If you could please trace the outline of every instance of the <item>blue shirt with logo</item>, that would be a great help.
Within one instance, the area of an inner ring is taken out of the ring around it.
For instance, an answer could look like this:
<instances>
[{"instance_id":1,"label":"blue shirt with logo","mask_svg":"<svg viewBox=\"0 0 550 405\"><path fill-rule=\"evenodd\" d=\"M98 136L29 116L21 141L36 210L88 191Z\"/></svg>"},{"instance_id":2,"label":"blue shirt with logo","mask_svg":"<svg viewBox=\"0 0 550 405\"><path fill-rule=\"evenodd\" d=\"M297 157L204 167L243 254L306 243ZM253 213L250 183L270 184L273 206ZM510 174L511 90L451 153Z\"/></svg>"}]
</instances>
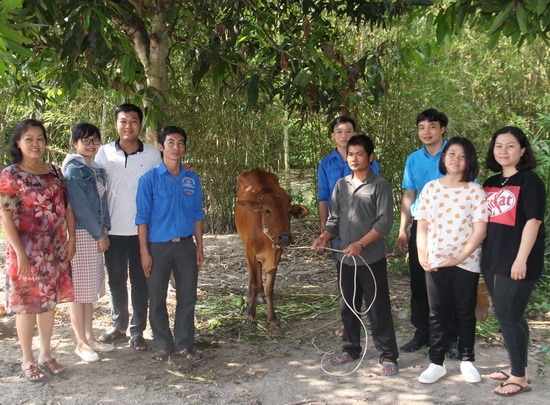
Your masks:
<instances>
[{"instance_id":1,"label":"blue shirt with logo","mask_svg":"<svg viewBox=\"0 0 550 405\"><path fill-rule=\"evenodd\" d=\"M148 224L148 242L166 242L178 237L186 237L194 233L194 223L205 219L202 204L202 188L199 178L196 173L187 170L180 163L180 172L176 179L162 162L139 178L136 200L137 210L135 225Z\"/></svg>"}]
</instances>

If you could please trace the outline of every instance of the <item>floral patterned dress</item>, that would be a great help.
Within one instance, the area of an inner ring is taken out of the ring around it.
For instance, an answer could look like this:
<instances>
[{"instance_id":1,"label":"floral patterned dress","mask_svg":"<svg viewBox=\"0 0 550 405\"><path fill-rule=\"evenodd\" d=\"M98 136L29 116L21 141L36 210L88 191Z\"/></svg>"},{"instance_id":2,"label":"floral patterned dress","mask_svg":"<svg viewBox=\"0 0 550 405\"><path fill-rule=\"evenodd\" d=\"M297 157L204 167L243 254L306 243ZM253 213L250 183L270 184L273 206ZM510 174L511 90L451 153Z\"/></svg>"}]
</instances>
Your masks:
<instances>
[{"instance_id":1,"label":"floral patterned dress","mask_svg":"<svg viewBox=\"0 0 550 405\"><path fill-rule=\"evenodd\" d=\"M71 265L65 254L68 237L65 217L66 203L66 190L62 173L58 167L50 165L50 173L37 175L28 173L13 164L4 169L0 176L0 209L11 211L15 226L30 262L31 274L27 276L18 275L18 265L17 256L12 246L8 243L6 257L6 294L7 308L14 314L37 314L53 310L57 303L73 301L73 286L71 276Z\"/></svg>"}]
</instances>

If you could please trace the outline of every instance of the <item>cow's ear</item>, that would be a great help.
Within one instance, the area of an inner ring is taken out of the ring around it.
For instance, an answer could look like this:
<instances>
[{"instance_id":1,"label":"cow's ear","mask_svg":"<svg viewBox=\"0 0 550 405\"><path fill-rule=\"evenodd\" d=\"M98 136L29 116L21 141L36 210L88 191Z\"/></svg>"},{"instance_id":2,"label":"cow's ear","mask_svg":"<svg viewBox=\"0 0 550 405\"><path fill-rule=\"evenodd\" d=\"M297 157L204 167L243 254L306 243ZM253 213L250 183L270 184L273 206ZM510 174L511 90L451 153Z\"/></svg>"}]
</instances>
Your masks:
<instances>
[{"instance_id":1,"label":"cow's ear","mask_svg":"<svg viewBox=\"0 0 550 405\"><path fill-rule=\"evenodd\" d=\"M298 219L302 218L306 216L310 213L308 209L305 207L301 205L297 204L291 206L290 213L293 217Z\"/></svg>"},{"instance_id":2,"label":"cow's ear","mask_svg":"<svg viewBox=\"0 0 550 405\"><path fill-rule=\"evenodd\" d=\"M245 206L248 209L254 212L257 212L261 210L262 204L258 202L245 200L238 200L237 203L238 204Z\"/></svg>"}]
</instances>

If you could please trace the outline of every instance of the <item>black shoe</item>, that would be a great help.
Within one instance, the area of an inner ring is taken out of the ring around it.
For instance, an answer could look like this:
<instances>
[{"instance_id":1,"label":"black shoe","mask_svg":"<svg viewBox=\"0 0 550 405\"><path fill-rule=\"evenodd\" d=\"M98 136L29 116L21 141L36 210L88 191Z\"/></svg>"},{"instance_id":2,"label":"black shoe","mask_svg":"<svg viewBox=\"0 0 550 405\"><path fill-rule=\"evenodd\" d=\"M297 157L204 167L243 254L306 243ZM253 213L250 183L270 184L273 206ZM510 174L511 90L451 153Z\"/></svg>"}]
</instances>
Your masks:
<instances>
[{"instance_id":1,"label":"black shoe","mask_svg":"<svg viewBox=\"0 0 550 405\"><path fill-rule=\"evenodd\" d=\"M417 351L423 347L429 346L429 334L421 333L420 334L417 329L413 338L407 343L400 348L401 351L406 352L413 352Z\"/></svg>"},{"instance_id":2,"label":"black shoe","mask_svg":"<svg viewBox=\"0 0 550 405\"><path fill-rule=\"evenodd\" d=\"M459 353L456 340L452 339L447 342L446 347L446 352L449 358L452 359L459 359Z\"/></svg>"}]
</instances>

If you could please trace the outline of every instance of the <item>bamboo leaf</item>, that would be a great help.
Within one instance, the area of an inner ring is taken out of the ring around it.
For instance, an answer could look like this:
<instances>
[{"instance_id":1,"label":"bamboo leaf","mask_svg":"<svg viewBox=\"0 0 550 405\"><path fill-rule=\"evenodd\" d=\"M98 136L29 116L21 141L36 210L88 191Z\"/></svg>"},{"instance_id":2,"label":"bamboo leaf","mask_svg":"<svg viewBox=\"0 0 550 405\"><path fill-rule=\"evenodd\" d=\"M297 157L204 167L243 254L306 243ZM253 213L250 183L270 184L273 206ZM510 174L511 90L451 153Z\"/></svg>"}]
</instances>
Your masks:
<instances>
[{"instance_id":1,"label":"bamboo leaf","mask_svg":"<svg viewBox=\"0 0 550 405\"><path fill-rule=\"evenodd\" d=\"M20 44L24 43L29 44L32 42L29 38L27 38L15 30L11 28L5 24L0 24L0 37L3 37L5 40Z\"/></svg>"},{"instance_id":2,"label":"bamboo leaf","mask_svg":"<svg viewBox=\"0 0 550 405\"><path fill-rule=\"evenodd\" d=\"M255 74L251 77L250 83L248 89L248 106L252 107L256 107L257 105L259 92L259 88L258 84L259 80L259 75Z\"/></svg>"},{"instance_id":3,"label":"bamboo leaf","mask_svg":"<svg viewBox=\"0 0 550 405\"><path fill-rule=\"evenodd\" d=\"M513 4L511 1L494 19L489 31L489 34L492 34L502 27L502 26L509 18L512 11L512 8Z\"/></svg>"},{"instance_id":4,"label":"bamboo leaf","mask_svg":"<svg viewBox=\"0 0 550 405\"><path fill-rule=\"evenodd\" d=\"M528 32L527 21L528 16L523 4L518 2L516 5L516 17L519 28L522 33L524 33Z\"/></svg>"}]
</instances>

